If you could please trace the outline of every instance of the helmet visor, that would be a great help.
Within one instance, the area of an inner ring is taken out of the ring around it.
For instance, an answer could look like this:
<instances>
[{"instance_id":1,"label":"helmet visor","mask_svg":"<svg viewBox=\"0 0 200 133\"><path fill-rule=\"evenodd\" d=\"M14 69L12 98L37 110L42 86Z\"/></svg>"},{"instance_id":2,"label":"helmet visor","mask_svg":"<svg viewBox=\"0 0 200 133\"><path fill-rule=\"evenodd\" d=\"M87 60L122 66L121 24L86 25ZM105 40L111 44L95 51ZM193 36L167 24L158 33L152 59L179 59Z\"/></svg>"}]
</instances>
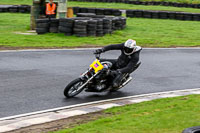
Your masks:
<instances>
[{"instance_id":1,"label":"helmet visor","mask_svg":"<svg viewBox=\"0 0 200 133\"><path fill-rule=\"evenodd\" d=\"M124 52L128 54L132 53L134 49L132 48L130 48L124 47Z\"/></svg>"}]
</instances>

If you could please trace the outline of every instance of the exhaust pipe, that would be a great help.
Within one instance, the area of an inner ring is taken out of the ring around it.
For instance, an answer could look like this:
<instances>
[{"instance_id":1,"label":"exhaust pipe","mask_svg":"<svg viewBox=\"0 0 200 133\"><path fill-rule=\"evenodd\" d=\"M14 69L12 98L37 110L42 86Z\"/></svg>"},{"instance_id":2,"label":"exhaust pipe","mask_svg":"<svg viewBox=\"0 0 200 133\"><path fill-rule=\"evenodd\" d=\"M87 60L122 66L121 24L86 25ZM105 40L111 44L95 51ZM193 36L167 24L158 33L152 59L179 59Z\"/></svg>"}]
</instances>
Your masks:
<instances>
[{"instance_id":1,"label":"exhaust pipe","mask_svg":"<svg viewBox=\"0 0 200 133\"><path fill-rule=\"evenodd\" d=\"M132 79L132 77L130 77L121 85L124 86L129 83Z\"/></svg>"},{"instance_id":2,"label":"exhaust pipe","mask_svg":"<svg viewBox=\"0 0 200 133\"><path fill-rule=\"evenodd\" d=\"M130 82L130 81L134 78L130 77L118 88L122 88L123 87Z\"/></svg>"}]
</instances>

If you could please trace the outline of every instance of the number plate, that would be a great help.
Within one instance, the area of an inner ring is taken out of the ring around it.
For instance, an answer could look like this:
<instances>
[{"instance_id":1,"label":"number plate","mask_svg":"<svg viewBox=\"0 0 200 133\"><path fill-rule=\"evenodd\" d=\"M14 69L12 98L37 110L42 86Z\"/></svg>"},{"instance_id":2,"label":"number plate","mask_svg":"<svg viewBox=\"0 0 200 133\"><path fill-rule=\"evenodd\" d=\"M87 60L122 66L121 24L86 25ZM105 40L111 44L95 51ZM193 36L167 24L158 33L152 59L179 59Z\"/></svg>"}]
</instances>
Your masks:
<instances>
[{"instance_id":1,"label":"number plate","mask_svg":"<svg viewBox=\"0 0 200 133\"><path fill-rule=\"evenodd\" d=\"M91 67L95 70L95 74L96 73L104 68L103 65L98 61L100 60L96 60L89 66Z\"/></svg>"}]
</instances>

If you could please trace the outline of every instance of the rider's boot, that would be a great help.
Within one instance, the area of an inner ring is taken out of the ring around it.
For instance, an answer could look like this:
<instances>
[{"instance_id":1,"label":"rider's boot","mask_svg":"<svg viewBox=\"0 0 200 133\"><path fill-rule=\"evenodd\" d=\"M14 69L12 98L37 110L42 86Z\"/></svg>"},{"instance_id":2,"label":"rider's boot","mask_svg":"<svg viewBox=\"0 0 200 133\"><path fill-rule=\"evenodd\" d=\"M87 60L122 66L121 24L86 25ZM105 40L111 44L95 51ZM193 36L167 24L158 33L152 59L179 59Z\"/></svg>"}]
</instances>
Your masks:
<instances>
[{"instance_id":1,"label":"rider's boot","mask_svg":"<svg viewBox=\"0 0 200 133\"><path fill-rule=\"evenodd\" d=\"M121 73L117 75L114 79L112 84L113 88L116 88L120 86L122 78L123 78L123 73L122 75Z\"/></svg>"}]
</instances>

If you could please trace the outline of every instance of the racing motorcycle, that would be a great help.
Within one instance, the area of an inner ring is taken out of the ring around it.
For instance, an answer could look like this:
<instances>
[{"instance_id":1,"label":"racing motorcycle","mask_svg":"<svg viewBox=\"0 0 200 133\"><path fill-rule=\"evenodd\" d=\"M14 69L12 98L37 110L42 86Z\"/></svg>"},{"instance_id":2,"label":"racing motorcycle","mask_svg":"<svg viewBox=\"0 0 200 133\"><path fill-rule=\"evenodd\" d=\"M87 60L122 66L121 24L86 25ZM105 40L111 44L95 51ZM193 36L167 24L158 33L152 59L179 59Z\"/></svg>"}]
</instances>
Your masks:
<instances>
[{"instance_id":1,"label":"racing motorcycle","mask_svg":"<svg viewBox=\"0 0 200 133\"><path fill-rule=\"evenodd\" d=\"M112 65L112 63L108 61L105 61L101 62L100 59L100 54L95 54L96 59L93 62L88 69L84 73L80 75L80 77L72 81L65 87L64 91L64 95L68 98L74 97L84 90L87 92L98 92L109 91L111 92L116 91L128 84L132 79L132 78L129 73L125 74L123 74L122 79L120 82L120 85L117 87L113 87L112 84L113 77L111 77L109 73L110 73ZM139 62L135 67L134 71L135 70L140 66L141 62Z\"/></svg>"}]
</instances>

